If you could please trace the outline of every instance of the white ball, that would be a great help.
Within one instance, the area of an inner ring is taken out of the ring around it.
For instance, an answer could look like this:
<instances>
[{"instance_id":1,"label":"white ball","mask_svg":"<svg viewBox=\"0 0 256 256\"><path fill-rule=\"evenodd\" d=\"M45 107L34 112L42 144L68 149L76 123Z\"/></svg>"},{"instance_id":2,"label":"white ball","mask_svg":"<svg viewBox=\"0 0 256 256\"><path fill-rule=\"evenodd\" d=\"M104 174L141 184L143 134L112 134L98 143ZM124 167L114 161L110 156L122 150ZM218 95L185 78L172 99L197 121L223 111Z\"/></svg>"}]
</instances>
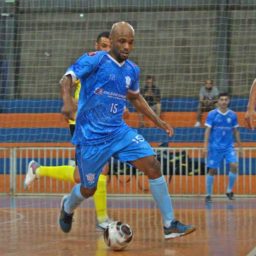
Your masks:
<instances>
[{"instance_id":1,"label":"white ball","mask_svg":"<svg viewBox=\"0 0 256 256\"><path fill-rule=\"evenodd\" d=\"M119 221L115 221L115 222L110 223L106 230L104 232L104 240L107 246L116 251L118 251L122 250L129 245L132 240L133 236L133 232L131 228L128 224L123 224L123 223Z\"/></svg>"}]
</instances>

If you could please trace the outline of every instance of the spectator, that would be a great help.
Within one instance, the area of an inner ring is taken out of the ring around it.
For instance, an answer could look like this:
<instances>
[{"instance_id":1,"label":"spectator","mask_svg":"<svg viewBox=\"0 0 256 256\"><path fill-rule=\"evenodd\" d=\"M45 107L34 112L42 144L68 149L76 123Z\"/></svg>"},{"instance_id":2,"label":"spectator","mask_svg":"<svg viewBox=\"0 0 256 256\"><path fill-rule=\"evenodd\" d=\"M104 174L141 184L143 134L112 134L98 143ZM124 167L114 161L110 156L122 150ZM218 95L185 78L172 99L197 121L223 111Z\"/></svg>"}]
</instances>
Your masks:
<instances>
[{"instance_id":1,"label":"spectator","mask_svg":"<svg viewBox=\"0 0 256 256\"><path fill-rule=\"evenodd\" d=\"M208 112L212 110L217 107L216 105L219 93L218 89L217 87L213 85L213 80L206 80L204 86L201 87L199 95L199 103L197 113L197 120L194 126L195 127L200 127L201 125L202 112Z\"/></svg>"},{"instance_id":2,"label":"spectator","mask_svg":"<svg viewBox=\"0 0 256 256\"><path fill-rule=\"evenodd\" d=\"M149 105L157 115L159 117L160 117L161 111L161 96L160 89L154 84L155 80L154 76L149 75L147 76L146 77L145 86L141 93ZM144 115L142 114L140 114L140 121L139 125L140 127L144 127L145 126L144 121Z\"/></svg>"}]
</instances>

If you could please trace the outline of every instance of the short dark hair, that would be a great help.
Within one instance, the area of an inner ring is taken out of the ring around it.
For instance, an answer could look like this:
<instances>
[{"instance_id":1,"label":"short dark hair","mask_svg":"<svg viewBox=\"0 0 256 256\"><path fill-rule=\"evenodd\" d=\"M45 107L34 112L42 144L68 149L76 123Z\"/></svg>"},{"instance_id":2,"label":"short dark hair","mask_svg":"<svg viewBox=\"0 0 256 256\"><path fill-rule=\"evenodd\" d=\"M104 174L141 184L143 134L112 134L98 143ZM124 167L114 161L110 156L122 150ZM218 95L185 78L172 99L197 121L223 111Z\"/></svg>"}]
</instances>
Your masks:
<instances>
[{"instance_id":1,"label":"short dark hair","mask_svg":"<svg viewBox=\"0 0 256 256\"><path fill-rule=\"evenodd\" d=\"M102 37L109 38L110 36L110 32L106 31L102 32L97 36L97 37L96 41L99 42Z\"/></svg>"},{"instance_id":2,"label":"short dark hair","mask_svg":"<svg viewBox=\"0 0 256 256\"><path fill-rule=\"evenodd\" d=\"M153 75L147 75L146 78L146 80L152 79L154 82L155 78Z\"/></svg>"},{"instance_id":3,"label":"short dark hair","mask_svg":"<svg viewBox=\"0 0 256 256\"><path fill-rule=\"evenodd\" d=\"M226 97L230 98L230 96L228 92L221 92L223 93L219 93L218 98L222 97Z\"/></svg>"}]
</instances>

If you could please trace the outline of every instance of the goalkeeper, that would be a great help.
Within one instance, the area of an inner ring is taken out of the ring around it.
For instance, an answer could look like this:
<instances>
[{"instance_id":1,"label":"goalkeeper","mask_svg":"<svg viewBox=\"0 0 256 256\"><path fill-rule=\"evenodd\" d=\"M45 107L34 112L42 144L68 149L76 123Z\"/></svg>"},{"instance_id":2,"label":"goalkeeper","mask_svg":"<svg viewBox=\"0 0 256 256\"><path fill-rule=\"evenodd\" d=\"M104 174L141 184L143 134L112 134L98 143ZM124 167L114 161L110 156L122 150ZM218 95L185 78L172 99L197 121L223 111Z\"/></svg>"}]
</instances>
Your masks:
<instances>
[{"instance_id":1,"label":"goalkeeper","mask_svg":"<svg viewBox=\"0 0 256 256\"><path fill-rule=\"evenodd\" d=\"M24 187L27 189L34 181L37 178L46 176L60 180L69 181L77 183L80 183L80 178L78 170L75 166L40 166L35 160L30 161L24 183ZM109 218L107 212L107 199L106 190L107 176L109 169L107 163L103 168L102 174L99 177L97 185L97 189L93 197L95 205L96 212L97 218L97 229L105 230L111 220ZM110 45L109 32L101 32L97 37L95 44L95 50L110 51ZM80 91L81 85L78 79L74 93L74 99L77 104ZM68 120L69 122L70 133L72 137L75 129L75 120Z\"/></svg>"}]
</instances>

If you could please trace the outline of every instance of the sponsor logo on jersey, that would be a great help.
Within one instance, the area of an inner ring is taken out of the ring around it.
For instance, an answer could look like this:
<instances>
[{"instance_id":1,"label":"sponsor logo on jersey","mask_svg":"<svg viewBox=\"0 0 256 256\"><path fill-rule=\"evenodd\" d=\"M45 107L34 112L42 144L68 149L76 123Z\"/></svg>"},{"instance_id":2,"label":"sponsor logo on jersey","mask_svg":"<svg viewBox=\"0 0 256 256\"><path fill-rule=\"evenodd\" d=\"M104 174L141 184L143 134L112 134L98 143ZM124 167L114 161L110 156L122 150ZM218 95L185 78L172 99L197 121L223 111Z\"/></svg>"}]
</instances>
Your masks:
<instances>
[{"instance_id":1,"label":"sponsor logo on jersey","mask_svg":"<svg viewBox=\"0 0 256 256\"><path fill-rule=\"evenodd\" d=\"M96 55L96 52L88 52L88 56L92 56Z\"/></svg>"},{"instance_id":2,"label":"sponsor logo on jersey","mask_svg":"<svg viewBox=\"0 0 256 256\"><path fill-rule=\"evenodd\" d=\"M96 88L94 92L94 93L98 95L102 95L103 93L103 88Z\"/></svg>"}]
</instances>

